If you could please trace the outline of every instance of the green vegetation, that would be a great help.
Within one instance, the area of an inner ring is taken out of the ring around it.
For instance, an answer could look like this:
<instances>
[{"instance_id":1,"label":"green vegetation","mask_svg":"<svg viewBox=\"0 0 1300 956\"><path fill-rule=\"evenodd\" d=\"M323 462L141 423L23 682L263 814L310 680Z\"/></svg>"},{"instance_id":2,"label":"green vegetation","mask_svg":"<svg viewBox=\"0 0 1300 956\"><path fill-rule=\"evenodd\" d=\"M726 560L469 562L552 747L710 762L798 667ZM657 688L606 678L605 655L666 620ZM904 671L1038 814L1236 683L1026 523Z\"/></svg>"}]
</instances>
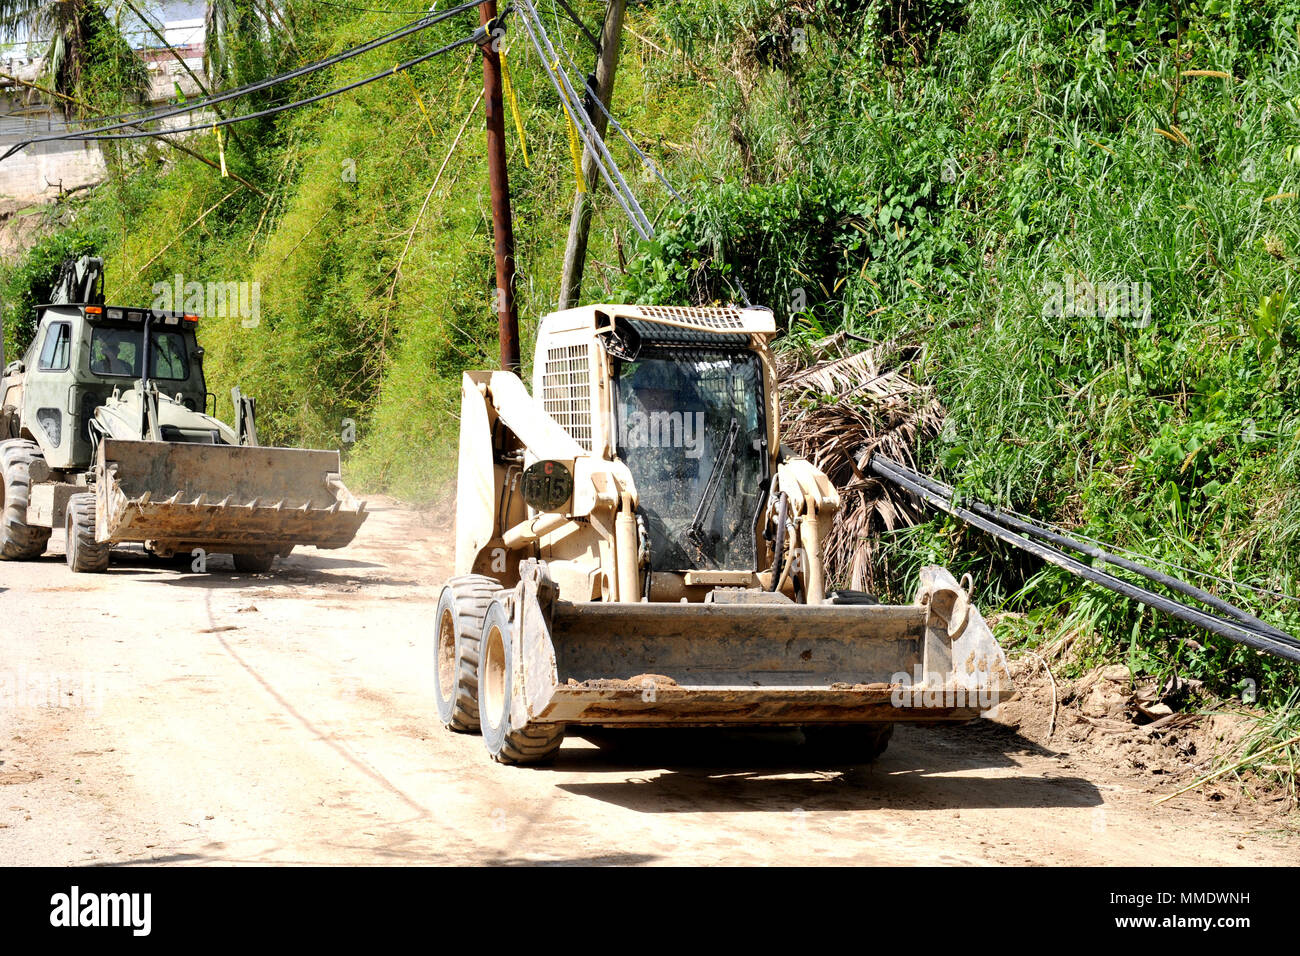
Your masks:
<instances>
[{"instance_id":1,"label":"green vegetation","mask_svg":"<svg viewBox=\"0 0 1300 956\"><path fill-rule=\"evenodd\" d=\"M927 346L915 373L933 382L949 414L941 436L920 450L920 464L966 492L1183 566L1262 588L1299 591L1300 522L1300 0L916 0L688 0L638 4L631 10L614 112L692 203L681 209L620 142L611 147L662 231L643 245L605 195L594 230L584 298L705 302L733 297L737 278L755 302L772 305L794 349L841 328L876 341ZM157 281L260 282L261 322L252 328L237 315L205 318L210 380L226 414L231 384L257 396L265 439L337 446L343 418L357 422L349 481L421 501L436 494L453 472L459 372L494 361L493 261L479 116L452 147L481 84L475 54L464 50L343 96L248 128L222 144L228 165L258 191L153 143L114 155L116 176L89 196L72 199L75 235L46 240L6 278L6 328L14 335L56 250L92 238L108 259L107 291L114 300L148 302ZM1222 690L1249 678L1270 698L1295 671L1032 564L973 530L939 519L889 540L891 578L905 595L920 563L937 560L976 575L982 604L1026 611L1004 636L1038 645L1070 629L1095 636L1081 662L1118 656L1147 671L1209 677ZM548 82L517 28L507 48L528 138L529 166L509 129L526 352L535 318L553 307L574 179L565 126ZM290 65L340 50L402 23L403 15L355 13L303 0L286 5L294 40L247 53ZM301 82L295 96L329 89L466 34L477 20L469 15ZM1280 627L1300 634L1300 605L1215 585ZM537 6L585 72L592 53L542 0ZM211 134L192 145L215 160L220 146ZM576 9L597 23L601 4L584 1Z\"/></svg>"},{"instance_id":2,"label":"green vegetation","mask_svg":"<svg viewBox=\"0 0 1300 956\"><path fill-rule=\"evenodd\" d=\"M871 17L835 19L827 5L805 5L802 23L755 5L701 6L694 38L678 37L679 48L697 50L721 31L766 50L793 44L800 26L808 54L762 69L749 56L713 102L704 166L737 171L652 246L623 284L629 295L672 299L723 294L731 274L788 323L790 346L845 328L875 341L926 344L921 375L934 382L949 413L946 428L921 454L921 464L969 493L1165 560L1260 587L1295 592L1300 536L1300 429L1297 176L1300 147L1299 4L1197 5L1098 3L977 2L966 4L964 25L911 47L911 61L881 46ZM1065 627L1099 635L1090 659L1125 655L1136 669L1210 676L1221 689L1250 676L1269 688L1284 684L1295 671L1034 565L960 523L938 520L894 537L891 562L902 598L919 564L936 560L975 574L985 600L1031 611L1018 636L1032 643L1052 641ZM1295 633L1300 607L1227 587L1227 593ZM1125 291L1117 302L1087 290Z\"/></svg>"}]
</instances>

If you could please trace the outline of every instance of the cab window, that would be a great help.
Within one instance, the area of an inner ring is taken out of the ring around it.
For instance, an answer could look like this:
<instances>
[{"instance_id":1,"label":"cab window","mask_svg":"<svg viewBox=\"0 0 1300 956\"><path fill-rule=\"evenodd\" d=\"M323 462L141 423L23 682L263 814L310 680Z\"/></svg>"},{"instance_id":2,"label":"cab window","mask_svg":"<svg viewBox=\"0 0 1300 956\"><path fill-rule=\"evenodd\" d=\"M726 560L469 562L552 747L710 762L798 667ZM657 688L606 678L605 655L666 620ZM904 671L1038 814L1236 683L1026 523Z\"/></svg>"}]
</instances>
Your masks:
<instances>
[{"instance_id":1,"label":"cab window","mask_svg":"<svg viewBox=\"0 0 1300 956\"><path fill-rule=\"evenodd\" d=\"M93 374L140 378L140 349L142 334L139 330L99 327L92 330L90 368ZM189 379L184 336L177 332L153 331L151 337L149 377L153 379L180 381Z\"/></svg>"},{"instance_id":2,"label":"cab window","mask_svg":"<svg viewBox=\"0 0 1300 956\"><path fill-rule=\"evenodd\" d=\"M47 330L39 360L38 369L42 371L66 371L69 367L71 328L69 323L60 322L50 325Z\"/></svg>"}]
</instances>

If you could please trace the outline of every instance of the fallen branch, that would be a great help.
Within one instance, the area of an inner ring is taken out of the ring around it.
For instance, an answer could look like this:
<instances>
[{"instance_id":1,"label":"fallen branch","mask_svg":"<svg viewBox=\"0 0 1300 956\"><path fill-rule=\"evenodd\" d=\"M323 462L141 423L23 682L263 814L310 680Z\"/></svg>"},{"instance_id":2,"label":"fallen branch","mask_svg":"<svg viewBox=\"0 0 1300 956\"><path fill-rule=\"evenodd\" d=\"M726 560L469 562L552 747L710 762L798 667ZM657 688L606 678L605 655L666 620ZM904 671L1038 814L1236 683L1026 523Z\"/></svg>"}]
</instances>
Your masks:
<instances>
[{"instance_id":1,"label":"fallen branch","mask_svg":"<svg viewBox=\"0 0 1300 956\"><path fill-rule=\"evenodd\" d=\"M914 460L914 448L937 432L945 414L931 386L916 382L906 374L918 351L912 347L897 347L891 343L817 361L807 356L787 353L780 365L780 391L783 409L783 442L824 472L841 494L842 503L825 543L827 579L855 589L874 589L872 543L878 534L921 522L925 516L910 495L868 473L866 464L874 453Z\"/></svg>"},{"instance_id":2,"label":"fallen branch","mask_svg":"<svg viewBox=\"0 0 1300 956\"><path fill-rule=\"evenodd\" d=\"M395 266L393 278L385 305L383 324L384 341L387 340L389 316L394 298L396 287L400 279L402 266L411 246L420 222L448 164L479 104L483 95L481 90L467 114L437 173L433 182L426 194L422 205L408 233L405 245Z\"/></svg>"},{"instance_id":3,"label":"fallen branch","mask_svg":"<svg viewBox=\"0 0 1300 956\"><path fill-rule=\"evenodd\" d=\"M266 192L241 176L220 165L216 162L181 144L173 141L160 134L155 134L154 138L211 167L221 172L223 177L233 179L255 193L265 198L270 198Z\"/></svg>"},{"instance_id":4,"label":"fallen branch","mask_svg":"<svg viewBox=\"0 0 1300 956\"><path fill-rule=\"evenodd\" d=\"M207 209L193 222L183 230L178 233L135 273L127 283L133 282L168 249L191 230L198 225L214 210L234 194L237 190L232 190Z\"/></svg>"}]
</instances>

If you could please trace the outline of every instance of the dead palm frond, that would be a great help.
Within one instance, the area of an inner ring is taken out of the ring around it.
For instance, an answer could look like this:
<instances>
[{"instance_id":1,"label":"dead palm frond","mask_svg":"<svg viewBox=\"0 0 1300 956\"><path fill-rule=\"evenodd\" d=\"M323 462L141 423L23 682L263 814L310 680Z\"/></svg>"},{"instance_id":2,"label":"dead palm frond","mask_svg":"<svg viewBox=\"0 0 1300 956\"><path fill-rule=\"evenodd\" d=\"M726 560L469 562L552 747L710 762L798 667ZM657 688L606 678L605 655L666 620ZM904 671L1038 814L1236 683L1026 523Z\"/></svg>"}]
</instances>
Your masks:
<instances>
[{"instance_id":1,"label":"dead palm frond","mask_svg":"<svg viewBox=\"0 0 1300 956\"><path fill-rule=\"evenodd\" d=\"M882 532L917 523L923 516L907 493L873 475L868 469L869 458L877 452L905 464L915 464L915 450L921 441L938 433L945 413L930 386L916 383L906 371L920 356L920 347L873 346L857 353L819 360L807 365L801 359L788 359L779 372L782 407L782 440L797 454L808 459L826 474L841 494L841 507L825 545L827 580L859 589L876 590L872 540Z\"/></svg>"}]
</instances>

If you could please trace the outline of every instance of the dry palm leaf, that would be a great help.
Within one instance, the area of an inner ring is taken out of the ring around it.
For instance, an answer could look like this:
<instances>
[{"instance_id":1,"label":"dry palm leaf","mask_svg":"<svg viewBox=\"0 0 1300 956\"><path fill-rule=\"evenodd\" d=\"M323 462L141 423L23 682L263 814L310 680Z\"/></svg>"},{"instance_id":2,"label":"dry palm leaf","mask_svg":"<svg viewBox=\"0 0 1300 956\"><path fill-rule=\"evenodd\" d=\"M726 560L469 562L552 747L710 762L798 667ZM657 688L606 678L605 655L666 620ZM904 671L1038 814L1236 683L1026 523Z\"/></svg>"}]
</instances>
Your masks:
<instances>
[{"instance_id":1,"label":"dry palm leaf","mask_svg":"<svg viewBox=\"0 0 1300 956\"><path fill-rule=\"evenodd\" d=\"M923 516L906 492L866 471L869 458L875 451L906 464L915 465L915 450L920 441L938 433L945 414L931 387L914 382L905 371L919 356L921 349L873 346L863 351L802 365L798 358L787 358L780 369L783 443L824 471L841 494L841 507L825 546L827 580L859 589L875 590L872 541L881 532L917 523Z\"/></svg>"}]
</instances>

